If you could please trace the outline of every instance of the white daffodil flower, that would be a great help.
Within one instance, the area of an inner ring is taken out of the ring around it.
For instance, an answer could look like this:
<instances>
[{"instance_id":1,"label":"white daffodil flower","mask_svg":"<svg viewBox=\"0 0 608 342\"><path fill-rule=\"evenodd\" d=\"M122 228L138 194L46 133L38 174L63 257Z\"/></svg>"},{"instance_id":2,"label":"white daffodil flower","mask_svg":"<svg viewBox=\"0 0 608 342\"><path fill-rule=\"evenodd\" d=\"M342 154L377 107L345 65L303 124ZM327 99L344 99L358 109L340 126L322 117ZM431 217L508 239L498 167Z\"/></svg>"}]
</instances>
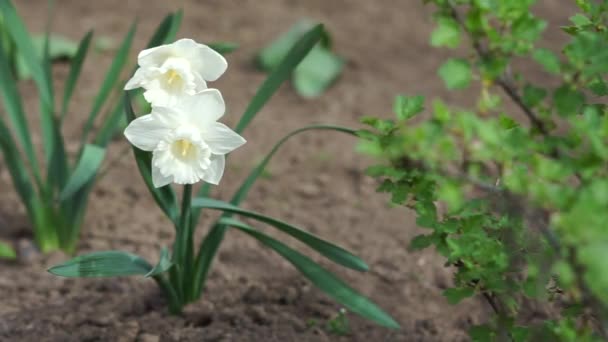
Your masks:
<instances>
[{"instance_id":1,"label":"white daffodil flower","mask_svg":"<svg viewBox=\"0 0 608 342\"><path fill-rule=\"evenodd\" d=\"M185 184L193 184L202 180L209 183L217 185L223 174L225 163L225 155L247 142L242 137L225 125L216 121L224 114L225 106L223 99L219 91L215 89L208 89L194 95L180 97L172 107L153 106L150 114L144 115L132 121L125 130L124 134L131 144L142 150L153 152L152 165L152 175L154 186L158 188L170 183Z\"/></svg>"},{"instance_id":2,"label":"white daffodil flower","mask_svg":"<svg viewBox=\"0 0 608 342\"><path fill-rule=\"evenodd\" d=\"M133 89L142 87L146 90L144 94L147 101L154 105L168 105L174 98L184 94L193 95L207 88L206 82L218 79L227 70L227 63L223 56L204 44L200 44L191 39L181 39L171 44L164 45L141 51L138 56L138 63L139 67L125 86L125 90Z\"/></svg>"}]
</instances>

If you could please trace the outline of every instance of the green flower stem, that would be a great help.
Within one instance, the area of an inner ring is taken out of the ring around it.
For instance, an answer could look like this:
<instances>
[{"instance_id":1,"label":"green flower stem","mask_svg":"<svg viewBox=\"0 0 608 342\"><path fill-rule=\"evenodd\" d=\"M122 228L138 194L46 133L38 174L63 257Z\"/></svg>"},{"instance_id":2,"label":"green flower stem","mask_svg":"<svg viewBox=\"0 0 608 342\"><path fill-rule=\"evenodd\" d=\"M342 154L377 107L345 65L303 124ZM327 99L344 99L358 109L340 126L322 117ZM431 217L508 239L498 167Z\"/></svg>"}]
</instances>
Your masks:
<instances>
[{"instance_id":1,"label":"green flower stem","mask_svg":"<svg viewBox=\"0 0 608 342\"><path fill-rule=\"evenodd\" d=\"M174 252L177 256L177 265L179 269L179 287L182 298L186 303L190 297L189 294L190 285L189 276L191 273L193 261L192 258L192 236L191 211L192 189L192 185L188 184L184 186L178 231L177 232L176 247Z\"/></svg>"}]
</instances>

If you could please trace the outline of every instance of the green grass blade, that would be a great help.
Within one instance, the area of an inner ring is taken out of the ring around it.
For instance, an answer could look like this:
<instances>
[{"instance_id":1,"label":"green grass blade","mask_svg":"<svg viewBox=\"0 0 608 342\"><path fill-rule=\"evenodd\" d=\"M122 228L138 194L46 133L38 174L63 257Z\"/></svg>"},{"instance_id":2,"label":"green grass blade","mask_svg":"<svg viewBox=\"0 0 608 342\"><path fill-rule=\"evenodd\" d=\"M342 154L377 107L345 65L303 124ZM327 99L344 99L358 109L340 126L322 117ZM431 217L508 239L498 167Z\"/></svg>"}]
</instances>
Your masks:
<instances>
[{"instance_id":1,"label":"green grass blade","mask_svg":"<svg viewBox=\"0 0 608 342\"><path fill-rule=\"evenodd\" d=\"M269 76L260 87L248 106L235 128L236 133L241 133L250 123L257 114L274 94L285 80L289 78L296 67L324 35L324 29L322 24L319 24L306 33L302 37L290 50L278 66L273 70Z\"/></svg>"},{"instance_id":2,"label":"green grass blade","mask_svg":"<svg viewBox=\"0 0 608 342\"><path fill-rule=\"evenodd\" d=\"M65 87L63 96L61 114L61 120L63 120L67 112L70 101L76 84L81 72L83 64L89 50L90 43L94 34L92 30L85 35L78 45L78 49L75 55L71 60L70 71L67 79L65 83Z\"/></svg>"},{"instance_id":3,"label":"green grass blade","mask_svg":"<svg viewBox=\"0 0 608 342\"><path fill-rule=\"evenodd\" d=\"M11 124L16 134L17 142L23 147L28 163L31 165L34 176L38 185L42 187L42 178L40 172L40 168L34 150L30 135L30 130L25 115L20 95L16 86L16 81L12 78L8 60L5 54L4 49L0 49L0 96L5 110L8 115ZM19 158L19 153L15 144L11 144L15 147L10 147L16 150L12 152ZM5 129L8 133L8 128Z\"/></svg>"},{"instance_id":4,"label":"green grass blade","mask_svg":"<svg viewBox=\"0 0 608 342\"><path fill-rule=\"evenodd\" d=\"M110 141L117 133L117 132L121 127L121 123L125 118L124 114L125 102L125 98L124 94L123 94L110 114L105 120L97 135L95 139L95 144L99 146L106 147Z\"/></svg>"},{"instance_id":5,"label":"green grass blade","mask_svg":"<svg viewBox=\"0 0 608 342\"><path fill-rule=\"evenodd\" d=\"M284 143L292 137L301 133L313 130L330 130L349 134L354 136L356 131L345 127L330 125L313 125L304 127L291 132L276 143L271 150L265 157L250 173L246 179L235 193L230 203L237 206L244 200L252 186L262 173L269 162L274 155Z\"/></svg>"},{"instance_id":6,"label":"green grass blade","mask_svg":"<svg viewBox=\"0 0 608 342\"><path fill-rule=\"evenodd\" d=\"M120 251L102 251L79 256L61 264L49 268L48 272L57 276L66 277L108 277L138 275L147 275L153 268L146 260L134 254Z\"/></svg>"},{"instance_id":7,"label":"green grass blade","mask_svg":"<svg viewBox=\"0 0 608 342\"><path fill-rule=\"evenodd\" d=\"M137 24L134 22L124 39L114 59L98 93L94 100L94 104L85 124L83 129L82 144L84 145L93 126L95 120L107 99L119 80L122 70L128 59L129 51L131 47Z\"/></svg>"},{"instance_id":8,"label":"green grass blade","mask_svg":"<svg viewBox=\"0 0 608 342\"><path fill-rule=\"evenodd\" d=\"M294 226L273 218L251 211L245 210L226 202L208 198L195 198L192 202L192 206L219 210L251 218L270 225L297 239L310 247L329 259L345 267L360 271L367 271L368 267L365 262L353 254L343 248L328 242L314 235Z\"/></svg>"},{"instance_id":9,"label":"green grass blade","mask_svg":"<svg viewBox=\"0 0 608 342\"><path fill-rule=\"evenodd\" d=\"M232 226L253 237L279 254L288 261L316 286L329 296L344 306L348 310L388 328L399 329L400 327L397 322L370 300L353 289L347 284L338 278L333 274L309 258L277 240L237 220L229 218L224 218L220 220L220 224Z\"/></svg>"},{"instance_id":10,"label":"green grass blade","mask_svg":"<svg viewBox=\"0 0 608 342\"><path fill-rule=\"evenodd\" d=\"M17 257L15 250L8 244L0 241L0 259L16 259Z\"/></svg>"},{"instance_id":11,"label":"green grass blade","mask_svg":"<svg viewBox=\"0 0 608 342\"><path fill-rule=\"evenodd\" d=\"M152 181L151 168L151 163L152 157L150 152L143 151L133 146L133 150L139 171L145 183L156 202L163 211L172 222L177 225L179 220L177 205L177 199L174 191L169 185L161 188L155 188ZM125 92L125 112L129 123L136 118L131 106L129 92Z\"/></svg>"},{"instance_id":12,"label":"green grass blade","mask_svg":"<svg viewBox=\"0 0 608 342\"><path fill-rule=\"evenodd\" d=\"M66 185L61 192L60 196L60 200L64 201L70 197L93 178L96 174L104 158L106 152L105 148L94 145L88 144L85 146L75 169L69 178Z\"/></svg>"}]
</instances>

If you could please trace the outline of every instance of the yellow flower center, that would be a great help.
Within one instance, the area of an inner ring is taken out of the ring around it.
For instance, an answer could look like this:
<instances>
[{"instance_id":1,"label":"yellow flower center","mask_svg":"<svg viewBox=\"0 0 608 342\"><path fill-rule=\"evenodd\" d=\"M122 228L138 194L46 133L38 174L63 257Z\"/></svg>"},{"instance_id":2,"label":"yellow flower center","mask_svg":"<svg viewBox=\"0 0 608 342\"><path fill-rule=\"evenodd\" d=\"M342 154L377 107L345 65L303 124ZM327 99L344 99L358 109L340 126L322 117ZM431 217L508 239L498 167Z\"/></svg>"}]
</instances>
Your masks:
<instances>
[{"instance_id":1,"label":"yellow flower center","mask_svg":"<svg viewBox=\"0 0 608 342\"><path fill-rule=\"evenodd\" d=\"M178 82L181 80L181 76L174 70L169 70L167 73L166 78L167 76L167 83L170 85L174 85L172 84Z\"/></svg>"},{"instance_id":2,"label":"yellow flower center","mask_svg":"<svg viewBox=\"0 0 608 342\"><path fill-rule=\"evenodd\" d=\"M193 145L189 140L181 139L174 142L174 147L181 157L187 157L193 148Z\"/></svg>"}]
</instances>

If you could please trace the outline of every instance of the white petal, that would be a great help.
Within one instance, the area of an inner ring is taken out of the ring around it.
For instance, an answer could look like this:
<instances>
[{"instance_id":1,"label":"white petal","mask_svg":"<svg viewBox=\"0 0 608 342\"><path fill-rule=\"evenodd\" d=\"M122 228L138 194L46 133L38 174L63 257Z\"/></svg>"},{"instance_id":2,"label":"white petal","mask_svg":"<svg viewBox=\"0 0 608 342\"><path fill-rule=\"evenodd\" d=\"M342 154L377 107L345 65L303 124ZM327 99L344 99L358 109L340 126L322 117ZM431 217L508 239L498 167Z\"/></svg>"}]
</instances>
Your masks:
<instances>
[{"instance_id":1,"label":"white petal","mask_svg":"<svg viewBox=\"0 0 608 342\"><path fill-rule=\"evenodd\" d=\"M194 71L200 75L205 81L215 81L227 70L227 62L223 56L206 45L198 43L191 39L182 39L175 42L174 45L175 53L180 56L189 59Z\"/></svg>"},{"instance_id":2,"label":"white petal","mask_svg":"<svg viewBox=\"0 0 608 342\"><path fill-rule=\"evenodd\" d=\"M142 86L142 85L145 81L145 73L144 69L140 68L138 68L132 77L126 84L124 88L124 90L129 90L138 88Z\"/></svg>"},{"instance_id":3,"label":"white petal","mask_svg":"<svg viewBox=\"0 0 608 342\"><path fill-rule=\"evenodd\" d=\"M211 184L217 185L222 177L225 167L225 155L212 155L211 160L211 164L204 175L202 179L204 181Z\"/></svg>"},{"instance_id":4,"label":"white petal","mask_svg":"<svg viewBox=\"0 0 608 342\"><path fill-rule=\"evenodd\" d=\"M193 69L202 76L202 78L208 81L216 81L226 70L228 65L226 59L220 54L206 45L200 45L197 49L197 55L193 61Z\"/></svg>"},{"instance_id":5,"label":"white petal","mask_svg":"<svg viewBox=\"0 0 608 342\"><path fill-rule=\"evenodd\" d=\"M222 123L214 122L208 126L206 131L203 134L203 139L209 146L213 154L223 155L228 153L243 145L246 141L244 138Z\"/></svg>"},{"instance_id":6,"label":"white petal","mask_svg":"<svg viewBox=\"0 0 608 342\"><path fill-rule=\"evenodd\" d=\"M171 56L172 52L172 44L163 45L141 51L138 55L138 65L141 67L159 67L167 58Z\"/></svg>"},{"instance_id":7,"label":"white petal","mask_svg":"<svg viewBox=\"0 0 608 342\"><path fill-rule=\"evenodd\" d=\"M169 184L173 182L173 177L167 176L163 176L158 167L154 166L154 163L152 163L152 177L153 185L157 188L159 188Z\"/></svg>"},{"instance_id":8,"label":"white petal","mask_svg":"<svg viewBox=\"0 0 608 342\"><path fill-rule=\"evenodd\" d=\"M178 103L180 96L166 91L165 89L159 88L150 88L144 92L144 98L153 106L172 107Z\"/></svg>"},{"instance_id":9,"label":"white petal","mask_svg":"<svg viewBox=\"0 0 608 342\"><path fill-rule=\"evenodd\" d=\"M124 134L131 144L144 151L151 151L155 149L161 139L170 132L170 128L160 121L155 119L153 115L144 115L137 118L130 123L125 130Z\"/></svg>"},{"instance_id":10,"label":"white petal","mask_svg":"<svg viewBox=\"0 0 608 342\"><path fill-rule=\"evenodd\" d=\"M219 119L225 113L225 104L220 92L216 89L207 89L191 96L185 96L179 100L175 108L183 114L191 124L196 125L202 130L210 123Z\"/></svg>"}]
</instances>

